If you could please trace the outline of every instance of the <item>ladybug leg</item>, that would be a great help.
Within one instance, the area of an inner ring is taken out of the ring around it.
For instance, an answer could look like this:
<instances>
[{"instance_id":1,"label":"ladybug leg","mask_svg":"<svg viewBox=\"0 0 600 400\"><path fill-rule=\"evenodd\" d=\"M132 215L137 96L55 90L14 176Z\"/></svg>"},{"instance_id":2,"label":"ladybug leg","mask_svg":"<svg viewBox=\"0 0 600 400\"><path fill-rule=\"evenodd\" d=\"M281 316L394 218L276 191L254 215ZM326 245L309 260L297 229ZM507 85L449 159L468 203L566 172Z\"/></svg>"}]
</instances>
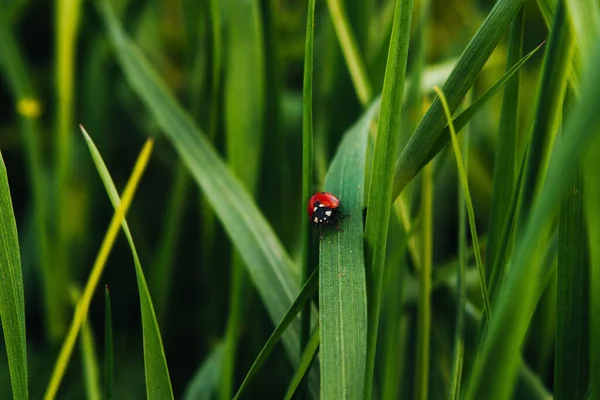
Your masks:
<instances>
[{"instance_id":1,"label":"ladybug leg","mask_svg":"<svg viewBox=\"0 0 600 400\"><path fill-rule=\"evenodd\" d=\"M336 228L338 232L343 232L343 228L342 230L339 226L339 222L337 223L336 224Z\"/></svg>"},{"instance_id":2,"label":"ladybug leg","mask_svg":"<svg viewBox=\"0 0 600 400\"><path fill-rule=\"evenodd\" d=\"M320 237L320 241L322 241L324 239L324 235L322 231L321 230L321 226L318 226L317 229L319 233Z\"/></svg>"}]
</instances>

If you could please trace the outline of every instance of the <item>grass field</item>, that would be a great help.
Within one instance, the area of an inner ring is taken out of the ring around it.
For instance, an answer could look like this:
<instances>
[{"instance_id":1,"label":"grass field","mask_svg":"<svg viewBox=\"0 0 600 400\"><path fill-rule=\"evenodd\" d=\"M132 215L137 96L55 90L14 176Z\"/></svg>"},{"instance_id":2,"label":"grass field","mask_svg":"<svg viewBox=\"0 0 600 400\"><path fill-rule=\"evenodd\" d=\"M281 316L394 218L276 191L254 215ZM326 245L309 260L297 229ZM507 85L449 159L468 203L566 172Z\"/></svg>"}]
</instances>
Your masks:
<instances>
[{"instance_id":1,"label":"grass field","mask_svg":"<svg viewBox=\"0 0 600 400\"><path fill-rule=\"evenodd\" d=\"M600 399L600 306L600 4L594 0L449 0L190 0L158 1L0 0L0 312L4 349L0 353L0 398L29 399L301 399ZM307 215L307 202L316 191L329 191L341 199L341 231L325 226L322 241Z\"/></svg>"}]
</instances>

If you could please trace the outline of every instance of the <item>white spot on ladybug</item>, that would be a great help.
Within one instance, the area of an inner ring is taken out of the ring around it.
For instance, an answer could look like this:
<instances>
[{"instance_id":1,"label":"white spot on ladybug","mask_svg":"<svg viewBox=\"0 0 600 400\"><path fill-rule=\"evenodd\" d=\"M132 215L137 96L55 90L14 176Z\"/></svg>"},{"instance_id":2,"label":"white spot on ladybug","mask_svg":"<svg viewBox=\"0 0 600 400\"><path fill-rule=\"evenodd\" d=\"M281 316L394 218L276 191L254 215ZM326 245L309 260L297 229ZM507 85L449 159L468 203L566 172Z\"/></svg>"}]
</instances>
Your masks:
<instances>
[{"instance_id":1,"label":"white spot on ladybug","mask_svg":"<svg viewBox=\"0 0 600 400\"><path fill-rule=\"evenodd\" d=\"M332 212L331 210L327 210L326 212L325 210L325 213L328 217L331 216Z\"/></svg>"},{"instance_id":2,"label":"white spot on ladybug","mask_svg":"<svg viewBox=\"0 0 600 400\"><path fill-rule=\"evenodd\" d=\"M317 210L318 208L319 207L314 207L313 212Z\"/></svg>"},{"instance_id":3,"label":"white spot on ladybug","mask_svg":"<svg viewBox=\"0 0 600 400\"><path fill-rule=\"evenodd\" d=\"M314 219L314 223L318 223L319 221L318 217L315 217Z\"/></svg>"},{"instance_id":4,"label":"white spot on ladybug","mask_svg":"<svg viewBox=\"0 0 600 400\"><path fill-rule=\"evenodd\" d=\"M319 207L325 207L325 205L323 204L319 204L318 208Z\"/></svg>"}]
</instances>

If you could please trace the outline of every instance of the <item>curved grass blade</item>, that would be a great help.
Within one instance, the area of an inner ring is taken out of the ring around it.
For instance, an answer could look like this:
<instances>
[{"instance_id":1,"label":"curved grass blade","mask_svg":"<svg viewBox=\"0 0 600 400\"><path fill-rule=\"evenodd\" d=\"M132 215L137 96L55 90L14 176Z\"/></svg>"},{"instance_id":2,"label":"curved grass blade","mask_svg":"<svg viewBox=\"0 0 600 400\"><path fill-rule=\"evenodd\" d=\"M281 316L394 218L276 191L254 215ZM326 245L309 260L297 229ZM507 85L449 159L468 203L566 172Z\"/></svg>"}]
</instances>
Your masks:
<instances>
[{"instance_id":1,"label":"curved grass blade","mask_svg":"<svg viewBox=\"0 0 600 400\"><path fill-rule=\"evenodd\" d=\"M45 400L53 400L56 395L65 372L77 338L82 325L87 316L91 300L117 236L119 228L132 201L134 194L151 154L154 140L148 139L139 155L130 178L123 193L123 201L115 211L91 271L82 295L77 304L72 322L58 357L44 397Z\"/></svg>"},{"instance_id":2,"label":"curved grass blade","mask_svg":"<svg viewBox=\"0 0 600 400\"><path fill-rule=\"evenodd\" d=\"M127 222L124 218L121 224L133 255L135 269L139 293L142 323L147 399L164 399L173 398L169 373L159 328L154 308L141 265ZM121 200L107 168L100 154L92 140L83 127L80 127L97 170L114 208L118 209L125 200L125 196Z\"/></svg>"},{"instance_id":3,"label":"curved grass blade","mask_svg":"<svg viewBox=\"0 0 600 400\"><path fill-rule=\"evenodd\" d=\"M500 91L530 58L546 43L544 41L515 64L491 87L482 95L472 103L463 111L459 115L452 120L457 134L466 126L474 115L493 97ZM440 152L444 149L447 144L451 142L449 127L447 124L427 155L422 162L415 174Z\"/></svg>"},{"instance_id":4,"label":"curved grass blade","mask_svg":"<svg viewBox=\"0 0 600 400\"><path fill-rule=\"evenodd\" d=\"M301 356L299 364L286 393L284 397L285 400L291 400L296 392L302 381L308 372L319 347L319 326L316 325L302 355Z\"/></svg>"},{"instance_id":5,"label":"curved grass blade","mask_svg":"<svg viewBox=\"0 0 600 400\"><path fill-rule=\"evenodd\" d=\"M298 267L294 264L260 211L238 179L234 177L189 115L180 107L158 76L145 59L138 47L131 42L116 19L108 3L104 1L102 9L107 29L128 82L154 117L162 130L173 145L220 219L226 231L237 248L245 263L255 286L273 322L277 323L285 314L299 289L300 275ZM284 345L292 362L295 366L299 359L299 322L293 322L293 328L284 333Z\"/></svg>"},{"instance_id":6,"label":"curved grass blade","mask_svg":"<svg viewBox=\"0 0 600 400\"><path fill-rule=\"evenodd\" d=\"M320 245L319 268L319 308L321 380L321 396L325 398L354 398L363 394L366 357L367 321L366 283L363 250L363 221L362 216L366 149L369 130L373 117L379 106L379 102L374 102L366 113L345 135L332 162L325 181L325 190L338 196L342 204L342 213L350 215L341 222L343 232L327 232Z\"/></svg>"},{"instance_id":7,"label":"curved grass blade","mask_svg":"<svg viewBox=\"0 0 600 400\"><path fill-rule=\"evenodd\" d=\"M546 178L546 183L531 209L531 213L521 235L517 238L515 252L511 260L511 266L506 283L500 293L488 333L484 342L478 363L470 377L466 399L507 399L513 386L519 360L519 350L525 336L528 323L539 296L538 292L531 282L536 282L540 274L539 252L547 241L556 206L565 186L576 168L580 159L586 152L590 144L600 130L600 121L597 117L596 106L600 100L600 82L595 74L600 64L600 48L596 48L583 77L580 100L574 109L560 144L554 147L554 153L550 161ZM508 330L512 335L505 335Z\"/></svg>"},{"instance_id":8,"label":"curved grass blade","mask_svg":"<svg viewBox=\"0 0 600 400\"><path fill-rule=\"evenodd\" d=\"M237 392L234 399L240 398L247 387L251 382L274 349L277 343L287 328L305 304L309 304L309 300L317 290L318 286L318 269L315 269L281 321L276 328L258 355Z\"/></svg>"},{"instance_id":9,"label":"curved grass blade","mask_svg":"<svg viewBox=\"0 0 600 400\"><path fill-rule=\"evenodd\" d=\"M0 154L0 249L0 273L2 277L0 281L0 315L9 367L13 398L26 400L28 396L28 382L24 296L18 235L12 204L6 167L1 153Z\"/></svg>"},{"instance_id":10,"label":"curved grass blade","mask_svg":"<svg viewBox=\"0 0 600 400\"><path fill-rule=\"evenodd\" d=\"M365 391L363 395L367 400L372 397L379 317L381 305L386 243L392 202L392 174L401 124L401 112L410 35L413 4L413 0L397 0L387 61L381 100L381 109L374 150L368 197L368 208L366 220L365 237L367 245L366 267L368 285L367 289L369 298L368 309L367 363L365 374Z\"/></svg>"},{"instance_id":11,"label":"curved grass blade","mask_svg":"<svg viewBox=\"0 0 600 400\"><path fill-rule=\"evenodd\" d=\"M470 230L477 267L479 274L479 282L485 310L488 320L491 315L491 309L486 280L485 271L481 255L478 236L475 221L475 214L469 190L467 175L462 158L457 136L451 121L451 116L449 107L444 94L438 87L434 88L437 93L442 104L448 120L451 134L451 138L462 188L464 193Z\"/></svg>"},{"instance_id":12,"label":"curved grass blade","mask_svg":"<svg viewBox=\"0 0 600 400\"><path fill-rule=\"evenodd\" d=\"M511 22L524 2L523 0L498 0L486 19L463 53L442 89L447 94L449 107L452 112L459 106L460 102L472 85ZM405 186L410 182L422 166L424 161L441 135L446 122L443 108L437 98L432 104L397 161L394 179L392 200L396 199Z\"/></svg>"}]
</instances>

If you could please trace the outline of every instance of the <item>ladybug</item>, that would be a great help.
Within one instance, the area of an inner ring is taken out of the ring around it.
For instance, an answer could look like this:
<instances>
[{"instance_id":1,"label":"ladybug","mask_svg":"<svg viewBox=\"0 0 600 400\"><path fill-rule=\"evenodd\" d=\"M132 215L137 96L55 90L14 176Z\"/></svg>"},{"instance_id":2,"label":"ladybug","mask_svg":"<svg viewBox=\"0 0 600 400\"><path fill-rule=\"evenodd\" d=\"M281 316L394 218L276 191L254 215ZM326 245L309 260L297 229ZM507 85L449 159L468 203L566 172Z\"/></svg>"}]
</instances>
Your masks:
<instances>
[{"instance_id":1,"label":"ladybug","mask_svg":"<svg viewBox=\"0 0 600 400\"><path fill-rule=\"evenodd\" d=\"M341 213L340 206L341 204L339 199L333 194L326 192L318 192L311 197L307 207L308 214L313 226L318 229L318 230L322 240L324 236L320 229L326 225L335 224L337 230L342 231L339 226L339 220L346 216Z\"/></svg>"}]
</instances>

